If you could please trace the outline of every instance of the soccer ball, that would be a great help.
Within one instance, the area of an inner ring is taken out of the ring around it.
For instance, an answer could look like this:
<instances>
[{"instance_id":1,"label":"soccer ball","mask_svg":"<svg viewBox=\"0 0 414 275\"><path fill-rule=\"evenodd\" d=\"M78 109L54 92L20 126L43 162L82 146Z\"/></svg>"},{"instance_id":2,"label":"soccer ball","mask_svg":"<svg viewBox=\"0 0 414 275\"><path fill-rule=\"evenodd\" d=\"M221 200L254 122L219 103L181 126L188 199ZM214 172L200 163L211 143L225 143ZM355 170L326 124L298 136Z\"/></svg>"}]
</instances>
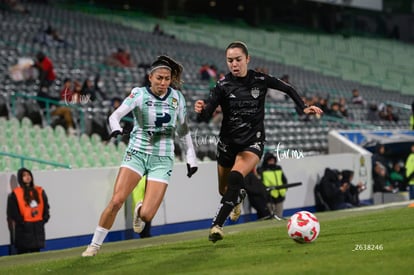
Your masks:
<instances>
[{"instance_id":1,"label":"soccer ball","mask_svg":"<svg viewBox=\"0 0 414 275\"><path fill-rule=\"evenodd\" d=\"M299 243L308 243L312 242L316 240L319 234L320 230L320 225L318 220L316 216L310 212L306 211L300 211L292 215L288 221L287 228L289 237L295 241Z\"/></svg>"}]
</instances>

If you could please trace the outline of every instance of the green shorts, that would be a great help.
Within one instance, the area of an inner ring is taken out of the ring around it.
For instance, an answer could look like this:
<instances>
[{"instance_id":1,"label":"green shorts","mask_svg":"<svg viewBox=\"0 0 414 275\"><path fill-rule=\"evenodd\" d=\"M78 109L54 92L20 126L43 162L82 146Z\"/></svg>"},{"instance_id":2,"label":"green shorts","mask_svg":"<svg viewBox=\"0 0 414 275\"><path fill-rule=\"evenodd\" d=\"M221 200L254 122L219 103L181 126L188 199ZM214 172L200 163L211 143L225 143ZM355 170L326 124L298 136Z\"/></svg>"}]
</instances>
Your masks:
<instances>
[{"instance_id":1,"label":"green shorts","mask_svg":"<svg viewBox=\"0 0 414 275\"><path fill-rule=\"evenodd\" d=\"M165 183L168 184L172 173L172 169L174 164L174 158L169 156L159 156L148 154L143 153L135 150L127 150L124 155L121 165L121 167L126 167L136 172L141 176L147 175L147 179Z\"/></svg>"}]
</instances>

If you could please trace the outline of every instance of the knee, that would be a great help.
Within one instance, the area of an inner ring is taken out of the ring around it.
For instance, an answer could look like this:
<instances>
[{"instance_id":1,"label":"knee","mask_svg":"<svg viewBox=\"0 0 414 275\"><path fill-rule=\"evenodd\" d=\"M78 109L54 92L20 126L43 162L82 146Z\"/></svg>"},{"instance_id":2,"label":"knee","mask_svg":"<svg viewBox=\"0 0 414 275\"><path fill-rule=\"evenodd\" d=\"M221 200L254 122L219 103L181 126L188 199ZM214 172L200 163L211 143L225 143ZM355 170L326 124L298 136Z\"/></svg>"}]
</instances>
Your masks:
<instances>
[{"instance_id":1,"label":"knee","mask_svg":"<svg viewBox=\"0 0 414 275\"><path fill-rule=\"evenodd\" d=\"M233 190L237 190L237 191L242 188L244 180L244 178L242 174L240 172L236 171L231 171L228 177L228 189Z\"/></svg>"},{"instance_id":2,"label":"knee","mask_svg":"<svg viewBox=\"0 0 414 275\"><path fill-rule=\"evenodd\" d=\"M231 203L235 205L238 203L238 199L240 190L242 188L244 179L243 175L237 171L231 171L228 178L228 183L227 190L223 196L222 200L220 201L223 203Z\"/></svg>"},{"instance_id":3,"label":"knee","mask_svg":"<svg viewBox=\"0 0 414 275\"><path fill-rule=\"evenodd\" d=\"M116 198L113 198L110 203L109 206L109 207L112 213L113 212L118 212L120 210L124 203L125 202L121 200Z\"/></svg>"}]
</instances>

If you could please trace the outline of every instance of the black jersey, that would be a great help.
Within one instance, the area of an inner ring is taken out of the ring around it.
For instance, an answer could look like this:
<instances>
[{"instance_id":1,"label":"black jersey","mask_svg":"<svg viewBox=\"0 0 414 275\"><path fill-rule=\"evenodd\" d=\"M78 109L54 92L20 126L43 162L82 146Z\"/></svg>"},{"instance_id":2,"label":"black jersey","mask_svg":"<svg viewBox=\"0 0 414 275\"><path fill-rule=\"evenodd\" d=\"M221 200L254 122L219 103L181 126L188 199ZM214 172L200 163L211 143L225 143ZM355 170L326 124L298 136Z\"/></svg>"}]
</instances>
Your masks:
<instances>
[{"instance_id":1,"label":"black jersey","mask_svg":"<svg viewBox=\"0 0 414 275\"><path fill-rule=\"evenodd\" d=\"M218 81L216 85L210 92L209 98L203 111L198 116L198 121L209 121L217 106L221 106L223 117L220 133L220 138L223 143L230 144L247 145L265 141L264 123L265 109L265 98L269 87L284 92L291 97L301 111L305 108L305 104L293 87L277 78L258 72L249 69L247 74L244 78L236 77L229 73L222 79Z\"/></svg>"}]
</instances>

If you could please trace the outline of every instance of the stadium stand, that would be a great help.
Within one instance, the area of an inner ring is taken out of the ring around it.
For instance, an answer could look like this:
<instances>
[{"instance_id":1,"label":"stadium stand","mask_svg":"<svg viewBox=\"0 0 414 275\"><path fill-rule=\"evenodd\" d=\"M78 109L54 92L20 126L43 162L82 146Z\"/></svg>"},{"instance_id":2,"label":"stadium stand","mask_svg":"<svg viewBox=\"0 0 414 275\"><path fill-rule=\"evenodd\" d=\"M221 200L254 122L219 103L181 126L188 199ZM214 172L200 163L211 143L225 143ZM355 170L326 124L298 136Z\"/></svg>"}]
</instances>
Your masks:
<instances>
[{"instance_id":1,"label":"stadium stand","mask_svg":"<svg viewBox=\"0 0 414 275\"><path fill-rule=\"evenodd\" d=\"M185 19L185 24L142 15L138 16L89 7L78 6L76 11L52 5L26 3L31 14L21 14L6 12L0 13L0 66L1 78L0 92L10 114L10 119L0 119L2 127L1 151L27 155L32 157L66 163L76 167L88 167L117 165L125 145L121 143L117 146L101 141L106 138L102 132L105 127L111 98L127 94L133 86L141 84L146 74L145 66L157 55L167 53L183 63L185 70L183 92L187 99L190 118L195 118L192 109L194 100L207 97L209 84L199 78L198 71L202 63L214 64L220 72L227 72L223 59L223 48L232 40L245 40L253 57L251 67L267 68L270 73L276 75L289 74L292 83L307 99L317 95L335 101L342 97L349 99L353 88L359 89L368 102L378 105L391 104L399 116L399 121L371 121L367 119L368 107L348 105L349 117L342 119L326 116L319 119L304 120L297 116L292 101L268 99L266 124L268 140L267 149L274 149L280 144L287 148L294 148L310 154L327 153L327 133L332 129L407 129L409 124L410 105L414 100L413 64L414 46L393 41L354 37L346 39L340 36L299 32L295 30L278 29L271 31L206 22L201 23ZM28 107L38 104L33 98L39 88L38 80L12 81L8 69L23 57L32 57L39 51L44 51L53 60L58 79L49 92L58 95L64 78L69 78L80 81L92 77L98 82L104 96L94 101L84 102L72 110L78 132L77 136L68 135L60 125L50 127L50 110L42 111L40 124L29 118ZM47 27L50 21L70 45L66 47L46 46L36 42L35 35ZM128 49L137 65L131 68L112 67L104 64L105 58L114 50L121 47ZM219 132L215 124L202 125L192 122L191 127L198 137L214 136ZM214 139L206 143L200 142L197 150L200 159L214 159ZM16 170L20 163L4 156L1 162L0 170ZM152 35L152 27L159 22L170 36ZM51 169L49 165L33 163L32 169Z\"/></svg>"}]
</instances>

